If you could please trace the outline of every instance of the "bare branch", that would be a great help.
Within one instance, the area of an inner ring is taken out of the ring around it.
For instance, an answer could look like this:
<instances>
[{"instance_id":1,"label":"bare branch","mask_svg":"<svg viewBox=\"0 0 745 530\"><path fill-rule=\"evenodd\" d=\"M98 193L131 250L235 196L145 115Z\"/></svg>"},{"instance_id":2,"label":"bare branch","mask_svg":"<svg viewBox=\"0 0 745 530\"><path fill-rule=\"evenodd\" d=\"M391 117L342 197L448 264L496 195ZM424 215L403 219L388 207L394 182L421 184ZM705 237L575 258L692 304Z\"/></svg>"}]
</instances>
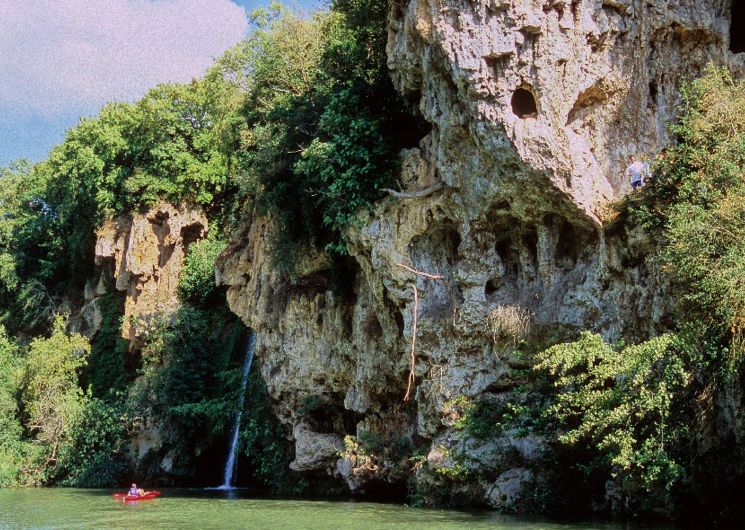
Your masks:
<instances>
[{"instance_id":1,"label":"bare branch","mask_svg":"<svg viewBox=\"0 0 745 530\"><path fill-rule=\"evenodd\" d=\"M414 299L412 331L412 339L410 359L410 372L408 378L407 390L403 399L405 401L409 400L413 384L415 380L416 348L415 350L418 318L418 291L415 283L413 286Z\"/></svg>"},{"instance_id":2,"label":"bare branch","mask_svg":"<svg viewBox=\"0 0 745 530\"><path fill-rule=\"evenodd\" d=\"M409 192L401 192L388 188L384 188L381 190L389 194L394 197L402 199L418 198L425 197L442 189L443 189L444 185L443 183L438 181L430 186L421 190Z\"/></svg>"},{"instance_id":3,"label":"bare branch","mask_svg":"<svg viewBox=\"0 0 745 530\"><path fill-rule=\"evenodd\" d=\"M444 278L441 276L432 274L419 271L401 263L396 263L396 265L401 267L417 275L425 277L432 279L442 280Z\"/></svg>"},{"instance_id":4,"label":"bare branch","mask_svg":"<svg viewBox=\"0 0 745 530\"><path fill-rule=\"evenodd\" d=\"M412 338L410 358L410 370L408 380L407 389L403 400L407 401L411 398L411 393L415 380L416 354L416 340L418 320L418 290L415 283L412 285L414 297L414 302L412 318ZM442 276L437 275L420 271L401 263L396 263L396 265L401 267L415 274L415 275L437 280L444 280Z\"/></svg>"}]
</instances>

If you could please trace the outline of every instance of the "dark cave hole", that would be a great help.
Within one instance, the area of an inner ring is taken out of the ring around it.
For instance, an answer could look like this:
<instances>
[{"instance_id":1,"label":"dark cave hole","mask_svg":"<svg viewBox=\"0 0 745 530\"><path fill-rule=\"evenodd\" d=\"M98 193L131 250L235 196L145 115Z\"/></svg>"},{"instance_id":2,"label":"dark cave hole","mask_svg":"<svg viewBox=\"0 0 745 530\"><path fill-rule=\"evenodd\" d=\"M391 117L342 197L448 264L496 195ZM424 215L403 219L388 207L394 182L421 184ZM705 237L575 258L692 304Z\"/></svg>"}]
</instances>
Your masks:
<instances>
[{"instance_id":1,"label":"dark cave hole","mask_svg":"<svg viewBox=\"0 0 745 530\"><path fill-rule=\"evenodd\" d=\"M499 288L498 281L493 279L490 279L486 282L484 291L486 296L487 297L488 297L494 294Z\"/></svg>"},{"instance_id":2,"label":"dark cave hole","mask_svg":"<svg viewBox=\"0 0 745 530\"><path fill-rule=\"evenodd\" d=\"M496 243L495 249L503 264L504 268L504 274L506 277L513 278L517 277L518 271L519 257L513 246L513 242L509 238Z\"/></svg>"},{"instance_id":3,"label":"dark cave hole","mask_svg":"<svg viewBox=\"0 0 745 530\"><path fill-rule=\"evenodd\" d=\"M383 335L383 330L381 325L378 319L372 314L367 321L365 325L364 331L366 336L371 339L380 339Z\"/></svg>"},{"instance_id":4,"label":"dark cave hole","mask_svg":"<svg viewBox=\"0 0 745 530\"><path fill-rule=\"evenodd\" d=\"M658 91L658 87L656 82L652 81L649 84L649 107L652 108L656 106Z\"/></svg>"},{"instance_id":5,"label":"dark cave hole","mask_svg":"<svg viewBox=\"0 0 745 530\"><path fill-rule=\"evenodd\" d=\"M399 336L403 336L404 328L404 320L401 311L398 310L393 312L394 319L396 323L397 327L399 331Z\"/></svg>"},{"instance_id":6,"label":"dark cave hole","mask_svg":"<svg viewBox=\"0 0 745 530\"><path fill-rule=\"evenodd\" d=\"M385 290L383 300L383 301L388 314L392 315L396 324L398 330L399 336L402 336L404 331L404 322L403 317L401 313L402 309L396 306L396 305L390 298Z\"/></svg>"},{"instance_id":7,"label":"dark cave hole","mask_svg":"<svg viewBox=\"0 0 745 530\"><path fill-rule=\"evenodd\" d=\"M730 44L729 48L732 53L740 53L745 52L745 2L737 0L732 0L730 26Z\"/></svg>"},{"instance_id":8,"label":"dark cave hole","mask_svg":"<svg viewBox=\"0 0 745 530\"><path fill-rule=\"evenodd\" d=\"M186 252L192 243L197 242L201 237L203 233L204 229L203 225L200 223L196 223L191 225L182 227L181 232L181 236L183 243L183 245Z\"/></svg>"},{"instance_id":9,"label":"dark cave hole","mask_svg":"<svg viewBox=\"0 0 745 530\"><path fill-rule=\"evenodd\" d=\"M522 240L524 245L528 250L533 263L537 263L538 255L538 242L537 231L535 227L528 227L522 235Z\"/></svg>"},{"instance_id":10,"label":"dark cave hole","mask_svg":"<svg viewBox=\"0 0 745 530\"><path fill-rule=\"evenodd\" d=\"M525 88L517 88L512 96L511 103L512 109L514 114L523 119L537 116L537 105L535 97L531 91Z\"/></svg>"},{"instance_id":11,"label":"dark cave hole","mask_svg":"<svg viewBox=\"0 0 745 530\"><path fill-rule=\"evenodd\" d=\"M358 496L363 497L367 501L387 502L402 503L406 501L409 492L405 481L390 482L379 480L374 480L365 484L364 491Z\"/></svg>"},{"instance_id":12,"label":"dark cave hole","mask_svg":"<svg viewBox=\"0 0 745 530\"><path fill-rule=\"evenodd\" d=\"M459 255L458 250L461 243L461 237L457 229L453 228L447 231L445 235L445 239L447 251L447 258L448 264L452 266L457 262Z\"/></svg>"},{"instance_id":13,"label":"dark cave hole","mask_svg":"<svg viewBox=\"0 0 745 530\"><path fill-rule=\"evenodd\" d=\"M402 98L409 110L400 111L396 119L392 121L392 127L388 132L394 140L396 145L401 148L410 148L417 147L422 139L432 131L433 125L425 119L418 110L421 92L411 92Z\"/></svg>"},{"instance_id":14,"label":"dark cave hole","mask_svg":"<svg viewBox=\"0 0 745 530\"><path fill-rule=\"evenodd\" d=\"M572 267L576 264L578 256L577 257L578 249L577 251L578 242L574 227L569 222L563 221L560 226L559 237L557 244L557 253L556 257L559 264L568 268Z\"/></svg>"}]
</instances>

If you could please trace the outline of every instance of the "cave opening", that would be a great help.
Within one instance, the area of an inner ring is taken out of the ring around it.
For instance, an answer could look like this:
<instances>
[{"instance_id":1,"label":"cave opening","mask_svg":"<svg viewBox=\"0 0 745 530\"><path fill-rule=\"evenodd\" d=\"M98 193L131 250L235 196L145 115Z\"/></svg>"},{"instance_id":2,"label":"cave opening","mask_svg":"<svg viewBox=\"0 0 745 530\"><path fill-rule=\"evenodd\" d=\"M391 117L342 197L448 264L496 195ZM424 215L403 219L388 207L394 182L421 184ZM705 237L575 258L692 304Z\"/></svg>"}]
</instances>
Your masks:
<instances>
[{"instance_id":1,"label":"cave opening","mask_svg":"<svg viewBox=\"0 0 745 530\"><path fill-rule=\"evenodd\" d=\"M522 240L523 244L529 253L530 259L532 259L532 263L537 263L538 257L538 241L537 230L535 226L529 226L531 227L526 227L522 235Z\"/></svg>"},{"instance_id":2,"label":"cave opening","mask_svg":"<svg viewBox=\"0 0 745 530\"><path fill-rule=\"evenodd\" d=\"M498 291L500 285L500 281L495 279L490 279L486 282L484 292L486 297L488 298Z\"/></svg>"},{"instance_id":3,"label":"cave opening","mask_svg":"<svg viewBox=\"0 0 745 530\"><path fill-rule=\"evenodd\" d=\"M536 117L537 115L537 104L534 94L526 88L517 88L513 94L511 101L512 110L515 115L522 119Z\"/></svg>"},{"instance_id":4,"label":"cave opening","mask_svg":"<svg viewBox=\"0 0 745 530\"><path fill-rule=\"evenodd\" d=\"M513 242L509 237L496 243L495 249L501 260L504 268L504 276L508 278L516 278L519 270L519 260L518 253L514 250Z\"/></svg>"},{"instance_id":5,"label":"cave opening","mask_svg":"<svg viewBox=\"0 0 745 530\"><path fill-rule=\"evenodd\" d=\"M745 23L745 2L734 0L732 0L730 24L730 44L729 48L732 53L740 53L745 52Z\"/></svg>"},{"instance_id":6,"label":"cave opening","mask_svg":"<svg viewBox=\"0 0 745 530\"><path fill-rule=\"evenodd\" d=\"M557 223L559 227L559 237L556 249L556 260L558 265L569 270L575 266L578 259L578 248L579 241L574 226L563 219L561 222Z\"/></svg>"},{"instance_id":7,"label":"cave opening","mask_svg":"<svg viewBox=\"0 0 745 530\"><path fill-rule=\"evenodd\" d=\"M654 81L650 81L648 86L649 94L648 107L651 108L657 107L656 106L658 94L658 84Z\"/></svg>"},{"instance_id":8,"label":"cave opening","mask_svg":"<svg viewBox=\"0 0 745 530\"><path fill-rule=\"evenodd\" d=\"M197 222L197 223L182 227L180 232L182 240L185 254L187 252L189 247L191 244L200 240L205 230L201 223Z\"/></svg>"}]
</instances>

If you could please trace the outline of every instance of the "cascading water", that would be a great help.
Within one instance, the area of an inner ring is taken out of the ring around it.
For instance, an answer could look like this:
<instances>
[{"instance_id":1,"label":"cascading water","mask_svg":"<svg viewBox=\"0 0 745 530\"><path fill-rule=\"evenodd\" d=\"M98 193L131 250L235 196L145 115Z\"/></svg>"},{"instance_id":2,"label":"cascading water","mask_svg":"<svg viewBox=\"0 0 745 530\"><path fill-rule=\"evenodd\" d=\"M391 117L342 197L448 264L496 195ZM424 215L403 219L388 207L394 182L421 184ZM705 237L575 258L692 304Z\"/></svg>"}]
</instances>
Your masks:
<instances>
[{"instance_id":1,"label":"cascading water","mask_svg":"<svg viewBox=\"0 0 745 530\"><path fill-rule=\"evenodd\" d=\"M251 331L248 339L246 355L243 367L241 387L238 404L238 410L231 439L230 447L224 472L224 481L220 489L232 489L232 482L235 469L237 446L239 435L246 388L254 352L256 340L256 336L255 332Z\"/></svg>"}]
</instances>

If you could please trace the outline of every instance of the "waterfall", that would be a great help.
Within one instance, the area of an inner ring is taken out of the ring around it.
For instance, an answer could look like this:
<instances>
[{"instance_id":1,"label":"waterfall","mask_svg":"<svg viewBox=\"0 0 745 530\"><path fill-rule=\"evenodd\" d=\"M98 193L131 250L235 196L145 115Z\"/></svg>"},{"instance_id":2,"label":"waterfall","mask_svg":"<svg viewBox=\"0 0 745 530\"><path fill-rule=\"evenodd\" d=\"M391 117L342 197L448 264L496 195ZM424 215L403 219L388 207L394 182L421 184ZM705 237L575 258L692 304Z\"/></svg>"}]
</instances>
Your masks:
<instances>
[{"instance_id":1,"label":"waterfall","mask_svg":"<svg viewBox=\"0 0 745 530\"><path fill-rule=\"evenodd\" d=\"M256 342L256 335L254 331L250 331L247 346L246 356L243 367L241 383L241 388L238 403L238 407L228 455L224 472L224 481L220 489L232 489L232 481L235 470L237 447L239 436L242 413L244 404L246 387L251 366Z\"/></svg>"}]
</instances>

